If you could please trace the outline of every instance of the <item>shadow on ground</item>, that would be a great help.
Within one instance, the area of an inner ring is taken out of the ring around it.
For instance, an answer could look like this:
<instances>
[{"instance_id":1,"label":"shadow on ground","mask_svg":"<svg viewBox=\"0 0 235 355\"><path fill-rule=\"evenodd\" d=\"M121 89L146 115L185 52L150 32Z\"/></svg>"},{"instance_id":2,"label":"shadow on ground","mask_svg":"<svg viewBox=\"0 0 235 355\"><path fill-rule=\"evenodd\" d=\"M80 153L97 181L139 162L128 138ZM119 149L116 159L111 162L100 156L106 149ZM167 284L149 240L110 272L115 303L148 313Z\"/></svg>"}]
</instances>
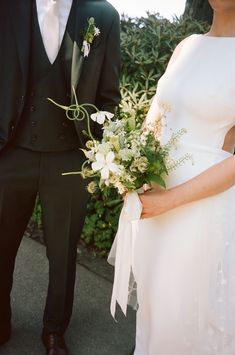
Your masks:
<instances>
[{"instance_id":1,"label":"shadow on ground","mask_svg":"<svg viewBox=\"0 0 235 355\"><path fill-rule=\"evenodd\" d=\"M70 355L129 355L134 343L135 321L135 313L130 309L127 319L118 311L117 324L112 318L109 311L112 283L112 276L113 270L105 261L82 253L78 258L76 286L73 316L70 326L66 334L67 343L70 351ZM12 296L13 320L13 332L12 337L8 344L0 348L0 355L39 355L45 352L40 341L41 323L47 286L48 267L45 252L45 247L29 238L25 237L22 243L18 254L14 279L14 286Z\"/></svg>"}]
</instances>

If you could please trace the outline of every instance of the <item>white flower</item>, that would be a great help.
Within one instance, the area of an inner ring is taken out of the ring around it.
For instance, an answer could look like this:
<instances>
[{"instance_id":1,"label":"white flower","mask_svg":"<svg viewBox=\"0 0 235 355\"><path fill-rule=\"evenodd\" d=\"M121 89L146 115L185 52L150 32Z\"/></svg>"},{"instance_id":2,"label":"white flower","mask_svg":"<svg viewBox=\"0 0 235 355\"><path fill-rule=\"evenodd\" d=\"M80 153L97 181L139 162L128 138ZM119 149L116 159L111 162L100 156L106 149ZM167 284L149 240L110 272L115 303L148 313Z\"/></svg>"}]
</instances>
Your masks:
<instances>
[{"instance_id":1,"label":"white flower","mask_svg":"<svg viewBox=\"0 0 235 355\"><path fill-rule=\"evenodd\" d=\"M110 172L112 172L118 174L120 173L120 171L117 165L113 162L115 158L115 156L114 152L111 151L106 155L99 153L97 153L95 157L96 159L96 161L92 163L92 167L93 171L100 171L101 175L101 177L103 180L107 180L109 178Z\"/></svg>"},{"instance_id":2,"label":"white flower","mask_svg":"<svg viewBox=\"0 0 235 355\"><path fill-rule=\"evenodd\" d=\"M85 39L83 42L82 52L84 53L84 57L88 57L88 56L90 52L90 43L88 43Z\"/></svg>"},{"instance_id":3,"label":"white flower","mask_svg":"<svg viewBox=\"0 0 235 355\"><path fill-rule=\"evenodd\" d=\"M94 148L94 141L92 140L90 140L86 142L86 146L89 150L90 149Z\"/></svg>"},{"instance_id":4,"label":"white flower","mask_svg":"<svg viewBox=\"0 0 235 355\"><path fill-rule=\"evenodd\" d=\"M90 168L84 167L83 166L81 173L81 174L84 179L87 178L92 177L94 173Z\"/></svg>"},{"instance_id":5,"label":"white flower","mask_svg":"<svg viewBox=\"0 0 235 355\"><path fill-rule=\"evenodd\" d=\"M119 194L121 194L121 195L125 193L127 190L124 185L120 182L116 182L114 186L118 189Z\"/></svg>"},{"instance_id":6,"label":"white flower","mask_svg":"<svg viewBox=\"0 0 235 355\"><path fill-rule=\"evenodd\" d=\"M97 146L97 154L98 152L104 155L107 155L112 149L112 144L109 143L109 142L105 142L100 144Z\"/></svg>"},{"instance_id":7,"label":"white flower","mask_svg":"<svg viewBox=\"0 0 235 355\"><path fill-rule=\"evenodd\" d=\"M109 183L113 185L115 185L118 181L119 183L119 179L120 177L116 175L111 174L109 178Z\"/></svg>"},{"instance_id":8,"label":"white flower","mask_svg":"<svg viewBox=\"0 0 235 355\"><path fill-rule=\"evenodd\" d=\"M92 116L90 116L92 120L100 124L104 124L104 123L107 117L108 121L109 120L115 115L107 111L99 111L97 112L90 115Z\"/></svg>"},{"instance_id":9,"label":"white flower","mask_svg":"<svg viewBox=\"0 0 235 355\"><path fill-rule=\"evenodd\" d=\"M87 187L88 192L92 194L94 194L97 190L98 186L97 186L96 182L93 181L89 183Z\"/></svg>"},{"instance_id":10,"label":"white flower","mask_svg":"<svg viewBox=\"0 0 235 355\"><path fill-rule=\"evenodd\" d=\"M119 153L121 160L126 161L131 160L132 158L132 150L127 148L125 148L121 150L120 149Z\"/></svg>"},{"instance_id":11,"label":"white flower","mask_svg":"<svg viewBox=\"0 0 235 355\"><path fill-rule=\"evenodd\" d=\"M100 34L101 33L99 28L95 27L94 32L94 36L99 36Z\"/></svg>"}]
</instances>

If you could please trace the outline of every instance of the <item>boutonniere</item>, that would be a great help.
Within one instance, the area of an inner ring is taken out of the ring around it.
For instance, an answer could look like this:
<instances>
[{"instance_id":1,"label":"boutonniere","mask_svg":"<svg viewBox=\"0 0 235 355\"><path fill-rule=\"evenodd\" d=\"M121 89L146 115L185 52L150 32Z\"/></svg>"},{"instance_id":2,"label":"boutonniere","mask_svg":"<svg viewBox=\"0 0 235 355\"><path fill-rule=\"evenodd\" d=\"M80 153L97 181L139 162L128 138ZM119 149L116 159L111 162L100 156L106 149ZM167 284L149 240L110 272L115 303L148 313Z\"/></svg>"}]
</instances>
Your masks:
<instances>
[{"instance_id":1,"label":"boutonniere","mask_svg":"<svg viewBox=\"0 0 235 355\"><path fill-rule=\"evenodd\" d=\"M90 47L96 37L100 35L100 31L98 27L96 27L95 20L92 16L88 20L88 24L87 28L84 32L84 34L82 50L84 57L88 57L88 56L90 52Z\"/></svg>"}]
</instances>

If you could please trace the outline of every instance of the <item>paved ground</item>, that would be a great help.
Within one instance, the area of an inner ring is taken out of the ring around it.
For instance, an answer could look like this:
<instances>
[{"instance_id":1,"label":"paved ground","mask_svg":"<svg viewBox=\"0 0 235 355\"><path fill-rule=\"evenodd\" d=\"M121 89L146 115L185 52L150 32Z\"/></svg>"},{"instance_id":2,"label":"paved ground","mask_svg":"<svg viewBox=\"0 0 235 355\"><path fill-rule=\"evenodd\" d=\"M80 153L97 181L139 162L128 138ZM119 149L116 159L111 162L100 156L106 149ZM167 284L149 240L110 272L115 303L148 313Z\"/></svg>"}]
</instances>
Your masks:
<instances>
[{"instance_id":1,"label":"paved ground","mask_svg":"<svg viewBox=\"0 0 235 355\"><path fill-rule=\"evenodd\" d=\"M110 315L109 310L112 282L112 268L103 260L86 255L83 252L78 259L76 288L73 317L69 328L66 334L67 341L71 355L129 355L134 344L135 320L135 313L130 309L127 319L118 312L118 322L116 323ZM24 238L18 255L15 276L13 295L13 323L14 325L12 337L8 344L0 348L0 355L39 355L44 354L44 349L40 343L41 321L43 310L47 285L47 276L48 270L44 246L28 238Z\"/></svg>"}]
</instances>

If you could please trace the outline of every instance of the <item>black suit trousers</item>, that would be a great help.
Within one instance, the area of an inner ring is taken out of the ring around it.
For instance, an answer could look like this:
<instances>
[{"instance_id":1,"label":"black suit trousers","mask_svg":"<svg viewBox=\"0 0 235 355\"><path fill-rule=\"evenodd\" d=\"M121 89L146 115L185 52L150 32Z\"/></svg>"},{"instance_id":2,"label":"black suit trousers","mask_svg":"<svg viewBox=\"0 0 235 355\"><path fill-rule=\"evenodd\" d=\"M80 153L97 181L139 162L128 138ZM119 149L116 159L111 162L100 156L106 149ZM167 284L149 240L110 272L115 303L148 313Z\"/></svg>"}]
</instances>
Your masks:
<instances>
[{"instance_id":1,"label":"black suit trousers","mask_svg":"<svg viewBox=\"0 0 235 355\"><path fill-rule=\"evenodd\" d=\"M23 235L34 208L35 200L38 192L40 197L42 208L42 218L47 255L49 263L49 280L48 291L44 315L44 332L56 332L64 333L71 317L73 300L76 263L77 242L81 233L86 213L86 207L88 196L85 186L86 182L78 175L61 176L63 172L75 171L80 170L83 159L83 153L79 150L49 153L35 152L18 147L8 146L0 153L0 323L6 322L11 316L10 295L12 287L15 258Z\"/></svg>"}]
</instances>

